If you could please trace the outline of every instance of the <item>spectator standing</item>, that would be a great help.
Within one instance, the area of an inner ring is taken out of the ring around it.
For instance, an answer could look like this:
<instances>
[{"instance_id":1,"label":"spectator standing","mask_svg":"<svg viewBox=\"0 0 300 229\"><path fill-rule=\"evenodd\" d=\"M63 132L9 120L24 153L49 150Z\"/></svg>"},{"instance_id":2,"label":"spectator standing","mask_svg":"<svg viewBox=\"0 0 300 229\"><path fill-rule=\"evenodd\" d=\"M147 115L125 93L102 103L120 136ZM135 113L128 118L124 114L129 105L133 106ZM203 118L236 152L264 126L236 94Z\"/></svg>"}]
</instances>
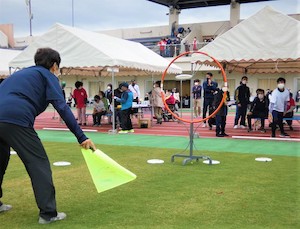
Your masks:
<instances>
[{"instance_id":1,"label":"spectator standing","mask_svg":"<svg viewBox=\"0 0 300 229\"><path fill-rule=\"evenodd\" d=\"M166 40L166 57L171 57L171 52L172 40L169 38L167 36L165 42Z\"/></svg>"},{"instance_id":2,"label":"spectator standing","mask_svg":"<svg viewBox=\"0 0 300 229\"><path fill-rule=\"evenodd\" d=\"M66 84L63 80L61 83L61 87L64 99L66 102L66 97L65 90ZM65 123L64 122L61 116L60 118L59 118L61 123Z\"/></svg>"},{"instance_id":3,"label":"spectator standing","mask_svg":"<svg viewBox=\"0 0 300 229\"><path fill-rule=\"evenodd\" d=\"M250 90L248 86L247 87L248 78L247 76L243 76L241 80L241 82L240 86L237 87L235 91L236 109L236 114L234 124L234 129L239 128L239 127L238 123L240 119L240 127L242 128L246 128L246 119L247 107L250 102Z\"/></svg>"},{"instance_id":4,"label":"spectator standing","mask_svg":"<svg viewBox=\"0 0 300 229\"><path fill-rule=\"evenodd\" d=\"M115 129L117 128L117 124L118 122L121 127L121 103L116 100L114 102L115 119ZM118 88L114 90L114 96L120 98L122 97L122 91L120 87L118 87Z\"/></svg>"},{"instance_id":5,"label":"spectator standing","mask_svg":"<svg viewBox=\"0 0 300 229\"><path fill-rule=\"evenodd\" d=\"M133 97L133 93L127 88L129 87L128 83L124 82L119 85L120 89L121 87L122 93L121 98L115 96L116 101L121 103L121 128L123 129L118 132L122 134L129 133L133 133L134 131L130 117L132 107Z\"/></svg>"},{"instance_id":6,"label":"spectator standing","mask_svg":"<svg viewBox=\"0 0 300 229\"><path fill-rule=\"evenodd\" d=\"M218 87L218 84L211 79L213 79L213 75L211 72L207 72L209 73L206 73L206 81L203 82L203 89L204 93L203 98L204 96L203 111L203 119L206 118L206 113L207 115L208 108L212 108L212 104L214 99L214 94ZM206 127L206 121L204 121L204 123L202 127Z\"/></svg>"},{"instance_id":7,"label":"spectator standing","mask_svg":"<svg viewBox=\"0 0 300 229\"><path fill-rule=\"evenodd\" d=\"M295 100L296 102L296 111L297 113L300 106L300 90L298 90L296 94Z\"/></svg>"},{"instance_id":8,"label":"spectator standing","mask_svg":"<svg viewBox=\"0 0 300 229\"><path fill-rule=\"evenodd\" d=\"M291 92L290 94L290 98L288 102L287 101L287 105L286 112L284 112L284 118L292 118L294 115L294 110L296 106L295 101L293 98L293 94ZM291 131L292 130L293 130L292 124L292 120L286 120L287 123Z\"/></svg>"},{"instance_id":9,"label":"spectator standing","mask_svg":"<svg viewBox=\"0 0 300 229\"><path fill-rule=\"evenodd\" d=\"M288 134L284 132L283 123L283 118L284 114L287 110L287 104L290 99L289 91L285 88L285 84L286 80L285 79L281 77L277 79L277 88L273 90L270 100L269 110L272 115L272 133L271 137L275 137L275 132L278 124L280 131L280 137L289 137L289 135Z\"/></svg>"},{"instance_id":10,"label":"spectator standing","mask_svg":"<svg viewBox=\"0 0 300 229\"><path fill-rule=\"evenodd\" d=\"M86 126L86 105L88 101L87 100L87 95L86 91L83 87L83 83L79 81L78 80L75 84L76 89L74 89L73 93L73 97L76 105L78 122L80 122L77 124Z\"/></svg>"},{"instance_id":11,"label":"spectator standing","mask_svg":"<svg viewBox=\"0 0 300 229\"><path fill-rule=\"evenodd\" d=\"M131 84L129 85L129 89L133 94L133 102L136 102L137 104L139 103L140 95L140 90L138 85L137 85L135 80L133 80L135 79L131 80ZM138 112L138 108L133 108L132 111L133 109L133 114L137 114Z\"/></svg>"},{"instance_id":12,"label":"spectator standing","mask_svg":"<svg viewBox=\"0 0 300 229\"><path fill-rule=\"evenodd\" d=\"M53 182L51 168L48 157L40 139L34 129L34 124L35 118L45 110L50 103L52 104L76 138L81 146L87 149L91 148L95 150L95 146L91 140L87 138L77 123L73 114L63 97L62 91L57 78L55 74L59 71L59 67L61 60L59 53L53 49L47 48L39 48L34 56L35 66L22 69L6 79L0 86L0 144L0 198L2 198L3 193L1 188L4 175L10 159L10 150L11 146L15 150L25 166L30 178L37 205L40 211L38 223L43 224L48 224L66 218L66 214L62 212L58 213L56 208L55 189ZM0 201L0 213L9 210L13 207ZM15 217L21 217L20 215Z\"/></svg>"},{"instance_id":13,"label":"spectator standing","mask_svg":"<svg viewBox=\"0 0 300 229\"><path fill-rule=\"evenodd\" d=\"M162 124L162 109L164 106L164 102L163 104L161 93L162 91L160 86L161 82L162 81L156 81L154 85L154 87L151 93L152 102L154 109L154 113L157 120L157 124Z\"/></svg>"},{"instance_id":14,"label":"spectator standing","mask_svg":"<svg viewBox=\"0 0 300 229\"><path fill-rule=\"evenodd\" d=\"M159 48L160 52L160 55L163 57L165 57L165 52L166 44L165 39L162 38L158 43Z\"/></svg>"},{"instance_id":15,"label":"spectator standing","mask_svg":"<svg viewBox=\"0 0 300 229\"><path fill-rule=\"evenodd\" d=\"M194 102L194 116L195 118L200 117L201 109L201 100L202 86L200 85L200 81L201 80L197 79L195 80L194 81L194 85L192 89L192 91Z\"/></svg>"},{"instance_id":16,"label":"spectator standing","mask_svg":"<svg viewBox=\"0 0 300 229\"><path fill-rule=\"evenodd\" d=\"M216 117L216 136L219 137L224 137L229 136L225 133L226 121L226 120L228 112L227 102L231 100L230 99L229 91L224 92L223 90L217 88L214 94L213 106L213 110L216 110L222 101L224 93L226 93L226 98L219 111L217 112Z\"/></svg>"},{"instance_id":17,"label":"spectator standing","mask_svg":"<svg viewBox=\"0 0 300 229\"><path fill-rule=\"evenodd\" d=\"M257 89L256 94L257 92L257 98L256 96L251 104L250 109L247 115L248 128L248 132L251 132L252 130L251 119L256 118L256 119L259 118L261 122L261 126L260 130L265 133L266 132L265 127L265 119L269 118L268 117L269 109L268 110L269 105L269 101L267 97L266 97L263 89Z\"/></svg>"},{"instance_id":18,"label":"spectator standing","mask_svg":"<svg viewBox=\"0 0 300 229\"><path fill-rule=\"evenodd\" d=\"M129 89L133 94L133 102L137 102L137 103L139 102L140 94L140 90L138 85L137 85L135 80L133 80L135 79L131 80L131 84L129 85Z\"/></svg>"},{"instance_id":19,"label":"spectator standing","mask_svg":"<svg viewBox=\"0 0 300 229\"><path fill-rule=\"evenodd\" d=\"M105 93L105 96L108 100L110 105L112 102L112 84L109 83L107 86L107 88L104 93Z\"/></svg>"},{"instance_id":20,"label":"spectator standing","mask_svg":"<svg viewBox=\"0 0 300 229\"><path fill-rule=\"evenodd\" d=\"M196 37L194 37L193 42L193 51L197 51L198 49L198 42Z\"/></svg>"}]
</instances>

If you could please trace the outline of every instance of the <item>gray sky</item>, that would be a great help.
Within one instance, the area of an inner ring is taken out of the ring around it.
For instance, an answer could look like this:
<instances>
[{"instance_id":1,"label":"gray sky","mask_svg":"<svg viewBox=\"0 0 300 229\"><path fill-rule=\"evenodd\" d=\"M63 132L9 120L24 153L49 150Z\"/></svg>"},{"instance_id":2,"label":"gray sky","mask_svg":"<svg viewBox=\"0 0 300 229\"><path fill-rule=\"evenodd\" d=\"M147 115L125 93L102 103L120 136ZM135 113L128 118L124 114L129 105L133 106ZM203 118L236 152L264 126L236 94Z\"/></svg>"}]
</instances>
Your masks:
<instances>
[{"instance_id":1,"label":"gray sky","mask_svg":"<svg viewBox=\"0 0 300 229\"><path fill-rule=\"evenodd\" d=\"M168 25L168 8L145 0L73 0L74 4L74 26L88 30L103 30L123 28L142 27L164 25ZM33 35L40 35L48 30L54 23L58 22L67 25L72 25L72 0L31 0L33 17L32 23L33 31ZM16 37L29 35L29 17L28 8L26 4L26 0L0 0L0 24L10 23L14 24L14 32ZM179 24L215 21L229 20L230 11L228 6L222 6L218 7L210 7L186 10L182 10L179 19ZM241 4L241 18L244 19L254 14L265 6L269 5L273 8L285 14L293 14L300 13L300 0L275 0L275 1Z\"/></svg>"}]
</instances>

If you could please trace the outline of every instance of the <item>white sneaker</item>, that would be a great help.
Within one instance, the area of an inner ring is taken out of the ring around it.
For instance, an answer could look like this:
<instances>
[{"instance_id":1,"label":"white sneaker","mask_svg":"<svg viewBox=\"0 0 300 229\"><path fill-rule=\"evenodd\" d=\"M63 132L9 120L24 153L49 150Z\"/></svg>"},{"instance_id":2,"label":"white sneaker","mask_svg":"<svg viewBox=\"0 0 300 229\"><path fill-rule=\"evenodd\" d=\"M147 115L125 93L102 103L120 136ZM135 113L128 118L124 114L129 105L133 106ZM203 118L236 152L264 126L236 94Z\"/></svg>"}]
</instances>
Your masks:
<instances>
[{"instance_id":1,"label":"white sneaker","mask_svg":"<svg viewBox=\"0 0 300 229\"><path fill-rule=\"evenodd\" d=\"M53 217L48 220L46 220L41 217L39 217L39 224L47 224L57 221L62 220L66 218L66 214L62 212L58 212L56 217Z\"/></svg>"},{"instance_id":2,"label":"white sneaker","mask_svg":"<svg viewBox=\"0 0 300 229\"><path fill-rule=\"evenodd\" d=\"M234 129L236 129L240 127L238 125L234 125Z\"/></svg>"},{"instance_id":3,"label":"white sneaker","mask_svg":"<svg viewBox=\"0 0 300 229\"><path fill-rule=\"evenodd\" d=\"M207 126L205 122L202 126L204 128Z\"/></svg>"},{"instance_id":4,"label":"white sneaker","mask_svg":"<svg viewBox=\"0 0 300 229\"><path fill-rule=\"evenodd\" d=\"M246 127L247 126L241 125L240 124L240 128L245 129Z\"/></svg>"},{"instance_id":5,"label":"white sneaker","mask_svg":"<svg viewBox=\"0 0 300 229\"><path fill-rule=\"evenodd\" d=\"M0 213L3 212L8 211L13 208L12 207L11 205L10 205L2 204L0 207Z\"/></svg>"}]
</instances>

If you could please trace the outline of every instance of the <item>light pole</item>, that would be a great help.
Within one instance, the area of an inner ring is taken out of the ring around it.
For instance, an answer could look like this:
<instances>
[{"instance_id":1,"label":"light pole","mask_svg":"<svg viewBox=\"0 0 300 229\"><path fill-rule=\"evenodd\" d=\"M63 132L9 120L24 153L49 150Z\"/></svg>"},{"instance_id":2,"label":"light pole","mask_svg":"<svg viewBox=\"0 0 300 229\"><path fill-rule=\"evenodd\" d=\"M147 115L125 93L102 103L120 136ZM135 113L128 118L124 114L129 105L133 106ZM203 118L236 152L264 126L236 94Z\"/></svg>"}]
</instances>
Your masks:
<instances>
[{"instance_id":1,"label":"light pole","mask_svg":"<svg viewBox=\"0 0 300 229\"><path fill-rule=\"evenodd\" d=\"M74 0L72 0L72 27L74 27Z\"/></svg>"},{"instance_id":2,"label":"light pole","mask_svg":"<svg viewBox=\"0 0 300 229\"><path fill-rule=\"evenodd\" d=\"M30 29L30 36L32 36L32 22L33 16L31 8L31 0L27 0L25 1L27 6L28 6L29 19Z\"/></svg>"}]
</instances>

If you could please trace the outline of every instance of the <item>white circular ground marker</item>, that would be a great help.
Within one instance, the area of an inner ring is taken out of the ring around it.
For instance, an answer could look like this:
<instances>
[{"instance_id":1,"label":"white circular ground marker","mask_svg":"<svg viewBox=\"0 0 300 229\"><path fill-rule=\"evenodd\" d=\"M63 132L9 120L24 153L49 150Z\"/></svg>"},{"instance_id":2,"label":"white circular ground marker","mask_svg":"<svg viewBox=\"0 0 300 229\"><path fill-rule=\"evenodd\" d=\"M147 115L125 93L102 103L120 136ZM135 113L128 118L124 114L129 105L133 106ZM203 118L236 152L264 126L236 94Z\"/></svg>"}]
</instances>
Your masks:
<instances>
[{"instance_id":1,"label":"white circular ground marker","mask_svg":"<svg viewBox=\"0 0 300 229\"><path fill-rule=\"evenodd\" d=\"M70 162L62 161L57 161L59 162L54 162L53 165L56 166L68 166L72 164Z\"/></svg>"},{"instance_id":2,"label":"white circular ground marker","mask_svg":"<svg viewBox=\"0 0 300 229\"><path fill-rule=\"evenodd\" d=\"M18 153L15 151L10 151L11 156L12 155L16 155Z\"/></svg>"},{"instance_id":3,"label":"white circular ground marker","mask_svg":"<svg viewBox=\"0 0 300 229\"><path fill-rule=\"evenodd\" d=\"M146 163L153 164L163 164L164 162L164 160L158 159L151 159L146 161L148 162Z\"/></svg>"},{"instance_id":4,"label":"white circular ground marker","mask_svg":"<svg viewBox=\"0 0 300 229\"><path fill-rule=\"evenodd\" d=\"M211 160L211 164L220 164L220 161L215 160ZM210 161L208 160L204 160L203 163L206 164L210 164Z\"/></svg>"},{"instance_id":5,"label":"white circular ground marker","mask_svg":"<svg viewBox=\"0 0 300 229\"><path fill-rule=\"evenodd\" d=\"M273 160L271 158L261 157L259 158L255 158L256 161L263 162L270 162Z\"/></svg>"}]
</instances>

